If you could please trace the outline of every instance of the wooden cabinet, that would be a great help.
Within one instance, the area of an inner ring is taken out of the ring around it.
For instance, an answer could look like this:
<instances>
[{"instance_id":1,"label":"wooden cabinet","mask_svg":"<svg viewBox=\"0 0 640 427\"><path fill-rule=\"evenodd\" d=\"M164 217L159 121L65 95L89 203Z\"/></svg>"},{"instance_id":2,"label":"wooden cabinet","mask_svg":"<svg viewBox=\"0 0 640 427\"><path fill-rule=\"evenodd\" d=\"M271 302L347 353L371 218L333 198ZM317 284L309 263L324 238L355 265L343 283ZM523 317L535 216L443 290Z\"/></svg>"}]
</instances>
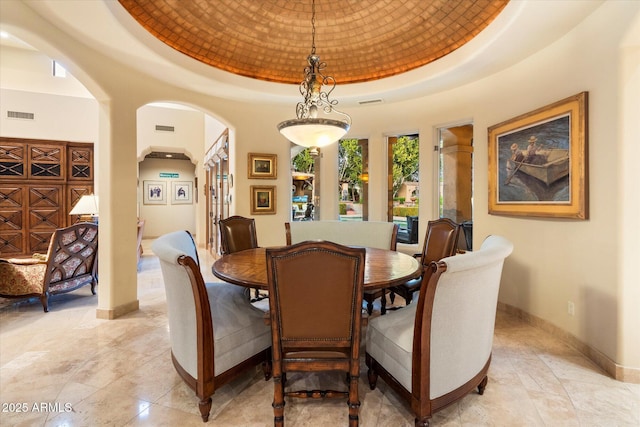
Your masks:
<instances>
[{"instance_id":1,"label":"wooden cabinet","mask_svg":"<svg viewBox=\"0 0 640 427\"><path fill-rule=\"evenodd\" d=\"M60 141L30 140L0 137L0 257L8 257L30 255L35 252L46 252L52 234L55 229L68 226L76 222L77 218L69 216L69 212L81 196L93 192L94 169L93 164L93 144Z\"/></svg>"}]
</instances>

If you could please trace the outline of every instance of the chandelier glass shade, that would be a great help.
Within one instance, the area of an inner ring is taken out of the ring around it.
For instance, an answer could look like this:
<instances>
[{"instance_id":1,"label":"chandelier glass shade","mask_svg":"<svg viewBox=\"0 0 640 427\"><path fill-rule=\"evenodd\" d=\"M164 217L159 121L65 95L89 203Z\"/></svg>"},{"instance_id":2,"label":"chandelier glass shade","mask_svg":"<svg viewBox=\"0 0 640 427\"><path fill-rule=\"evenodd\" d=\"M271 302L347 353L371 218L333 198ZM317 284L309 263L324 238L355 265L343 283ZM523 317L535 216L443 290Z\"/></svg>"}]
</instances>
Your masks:
<instances>
[{"instance_id":1,"label":"chandelier glass shade","mask_svg":"<svg viewBox=\"0 0 640 427\"><path fill-rule=\"evenodd\" d=\"M286 120L278 124L277 128L288 140L298 145L306 147L323 147L340 140L349 130L351 123L351 116L336 109L337 101L329 98L336 85L335 79L331 76L324 76L323 71L326 67L326 63L321 61L316 53L315 42L315 0L312 3L312 46L311 53L307 58L308 65L304 70L304 78L299 87L300 92L304 100L298 103L296 109L296 119ZM327 117L317 117L321 114ZM323 87L329 89L323 91Z\"/></svg>"}]
</instances>

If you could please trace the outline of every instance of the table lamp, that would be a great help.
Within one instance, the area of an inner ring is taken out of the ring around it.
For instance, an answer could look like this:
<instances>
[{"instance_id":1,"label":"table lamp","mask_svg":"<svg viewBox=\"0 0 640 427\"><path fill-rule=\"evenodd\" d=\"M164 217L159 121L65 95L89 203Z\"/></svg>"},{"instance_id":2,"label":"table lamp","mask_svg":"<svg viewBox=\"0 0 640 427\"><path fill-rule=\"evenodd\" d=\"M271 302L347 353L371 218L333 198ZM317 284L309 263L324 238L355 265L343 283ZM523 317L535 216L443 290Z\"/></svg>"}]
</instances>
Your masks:
<instances>
[{"instance_id":1,"label":"table lamp","mask_svg":"<svg viewBox=\"0 0 640 427\"><path fill-rule=\"evenodd\" d=\"M81 221L92 222L98 224L98 219L99 205L98 196L92 194L88 195L83 195L72 209L69 214L72 215L79 215Z\"/></svg>"}]
</instances>

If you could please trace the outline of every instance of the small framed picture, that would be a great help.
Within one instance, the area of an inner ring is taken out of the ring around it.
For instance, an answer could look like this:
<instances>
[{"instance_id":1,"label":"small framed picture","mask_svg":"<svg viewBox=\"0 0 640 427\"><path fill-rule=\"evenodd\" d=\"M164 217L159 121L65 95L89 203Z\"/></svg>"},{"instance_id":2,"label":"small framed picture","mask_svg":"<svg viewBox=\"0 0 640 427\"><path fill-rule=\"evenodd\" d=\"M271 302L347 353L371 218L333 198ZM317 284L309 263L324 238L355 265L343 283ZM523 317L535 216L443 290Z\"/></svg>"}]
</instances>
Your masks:
<instances>
[{"instance_id":1,"label":"small framed picture","mask_svg":"<svg viewBox=\"0 0 640 427\"><path fill-rule=\"evenodd\" d=\"M277 179L277 155L271 154L249 153L248 156L248 179Z\"/></svg>"},{"instance_id":2,"label":"small framed picture","mask_svg":"<svg viewBox=\"0 0 640 427\"><path fill-rule=\"evenodd\" d=\"M176 181L172 183L172 204L192 204L193 200L192 196L193 192L192 182L188 181Z\"/></svg>"},{"instance_id":3,"label":"small framed picture","mask_svg":"<svg viewBox=\"0 0 640 427\"><path fill-rule=\"evenodd\" d=\"M166 189L166 181L153 181L145 180L143 184L143 203L146 205L163 205L167 204Z\"/></svg>"},{"instance_id":4,"label":"small framed picture","mask_svg":"<svg viewBox=\"0 0 640 427\"><path fill-rule=\"evenodd\" d=\"M251 215L268 214L276 214L276 186L251 186Z\"/></svg>"}]
</instances>

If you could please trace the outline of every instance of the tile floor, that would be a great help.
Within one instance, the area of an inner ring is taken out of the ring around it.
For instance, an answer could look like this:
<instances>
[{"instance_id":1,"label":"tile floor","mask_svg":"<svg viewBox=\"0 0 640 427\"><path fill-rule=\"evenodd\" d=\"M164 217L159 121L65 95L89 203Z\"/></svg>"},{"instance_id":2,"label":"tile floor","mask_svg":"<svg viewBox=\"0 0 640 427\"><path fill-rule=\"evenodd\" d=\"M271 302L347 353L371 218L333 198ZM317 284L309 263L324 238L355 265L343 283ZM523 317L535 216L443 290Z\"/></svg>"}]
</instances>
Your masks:
<instances>
[{"instance_id":1,"label":"tile floor","mask_svg":"<svg viewBox=\"0 0 640 427\"><path fill-rule=\"evenodd\" d=\"M38 300L5 303L0 310L0 426L202 426L195 395L178 377L171 364L163 285L158 263L146 243L138 281L140 310L112 321L95 319L96 299L87 288L51 298L50 313L44 314ZM543 332L499 311L488 385L483 397L473 393L433 417L432 426L640 426L640 385L618 382L608 377L595 365L575 350ZM272 383L263 380L257 370L220 389L214 396L209 426L272 426ZM405 404L380 379L376 391L369 390L365 374L361 376L361 426L413 426L413 417ZM347 407L342 401L289 400L285 410L287 426L347 426ZM342 378L313 377L294 377L289 380L315 382L323 387ZM211 259L203 254L203 265L211 265ZM204 278L214 280L207 267Z\"/></svg>"}]
</instances>

